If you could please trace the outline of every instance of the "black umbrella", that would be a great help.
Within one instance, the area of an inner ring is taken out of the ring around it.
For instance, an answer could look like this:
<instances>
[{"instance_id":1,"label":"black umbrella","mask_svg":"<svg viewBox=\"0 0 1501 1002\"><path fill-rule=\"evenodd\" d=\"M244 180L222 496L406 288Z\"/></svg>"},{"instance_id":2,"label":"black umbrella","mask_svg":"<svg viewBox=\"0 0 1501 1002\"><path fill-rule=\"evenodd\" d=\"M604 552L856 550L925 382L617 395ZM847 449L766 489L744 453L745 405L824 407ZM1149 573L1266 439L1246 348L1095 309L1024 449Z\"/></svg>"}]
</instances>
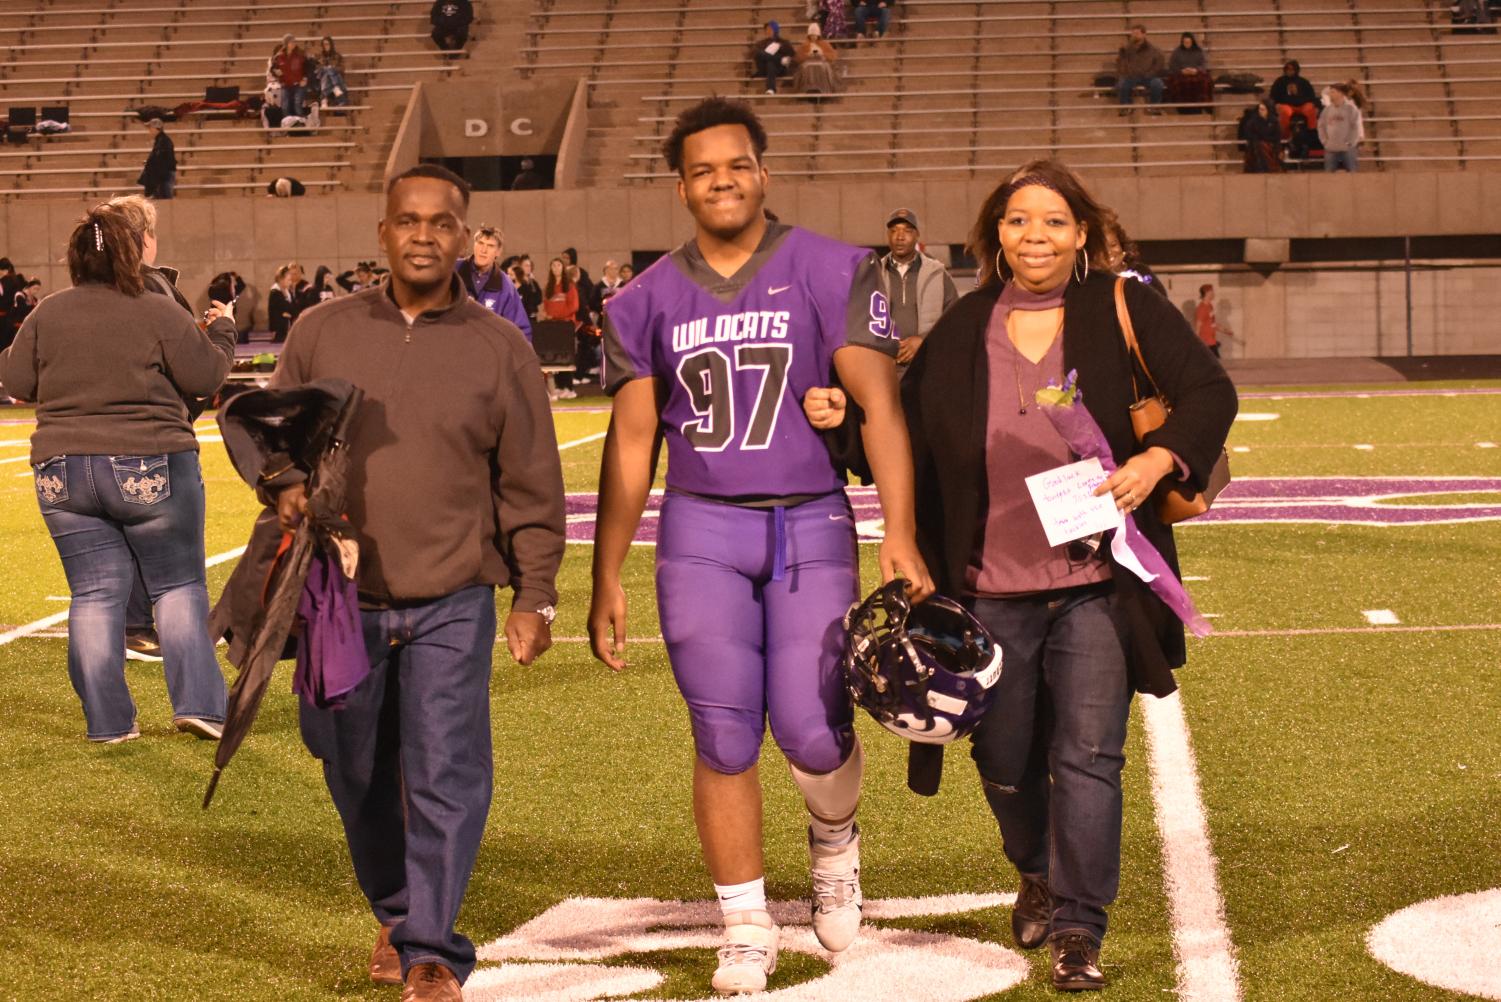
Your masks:
<instances>
[{"instance_id":1,"label":"black umbrella","mask_svg":"<svg viewBox=\"0 0 1501 1002\"><path fill-rule=\"evenodd\" d=\"M348 461L347 432L362 400L362 392L343 380L321 380L294 388L257 390L237 395L220 410L218 420L230 458L244 480L259 487L294 468L306 474L309 496L307 515L289 538L278 534L274 512L263 513L210 621L217 635L232 634L230 658L240 672L229 693L226 717L203 807L208 808L223 770L243 742L256 717L276 662L284 657L312 557L319 547L332 547L334 538L350 536L350 527L343 517Z\"/></svg>"}]
</instances>

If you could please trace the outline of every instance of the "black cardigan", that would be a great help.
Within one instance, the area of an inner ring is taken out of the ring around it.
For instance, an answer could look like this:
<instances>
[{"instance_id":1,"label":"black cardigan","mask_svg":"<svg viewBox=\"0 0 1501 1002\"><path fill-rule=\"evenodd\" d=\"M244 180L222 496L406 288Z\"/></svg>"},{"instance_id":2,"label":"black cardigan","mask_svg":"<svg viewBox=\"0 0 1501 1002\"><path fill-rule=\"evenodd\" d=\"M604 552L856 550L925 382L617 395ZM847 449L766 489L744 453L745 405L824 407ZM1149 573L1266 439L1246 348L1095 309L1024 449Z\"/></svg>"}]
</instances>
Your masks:
<instances>
[{"instance_id":1,"label":"black cardigan","mask_svg":"<svg viewBox=\"0 0 1501 1002\"><path fill-rule=\"evenodd\" d=\"M980 541L987 501L985 438L989 383L984 334L1001 289L995 284L964 296L940 318L914 359L902 383L902 397L914 450L918 544L941 593L962 594L965 572ZM1188 465L1192 482L1202 489L1219 456L1239 404L1228 375L1171 303L1134 280L1126 281L1126 300L1147 366L1175 408L1163 427L1152 433L1146 443L1170 449ZM1099 425L1118 465L1142 448L1135 441L1127 411L1133 399L1130 358L1115 314L1114 276L1095 272L1084 283L1072 282L1065 293L1064 371L1076 370L1084 404ZM1176 688L1171 671L1186 661L1182 622L1132 572L1113 566L1116 589L1133 630L1128 658L1133 686L1140 691L1164 696ZM1171 529L1160 523L1148 505L1136 517L1137 526L1177 574L1177 557Z\"/></svg>"}]
</instances>

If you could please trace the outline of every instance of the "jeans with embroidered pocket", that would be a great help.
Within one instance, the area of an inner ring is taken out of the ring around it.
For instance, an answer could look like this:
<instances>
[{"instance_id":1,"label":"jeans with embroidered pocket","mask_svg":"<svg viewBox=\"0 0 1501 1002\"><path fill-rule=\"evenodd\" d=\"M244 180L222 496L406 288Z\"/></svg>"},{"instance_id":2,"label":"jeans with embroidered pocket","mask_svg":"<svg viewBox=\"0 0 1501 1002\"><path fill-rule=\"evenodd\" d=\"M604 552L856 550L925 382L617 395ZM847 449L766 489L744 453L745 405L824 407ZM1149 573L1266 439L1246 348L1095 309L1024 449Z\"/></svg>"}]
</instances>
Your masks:
<instances>
[{"instance_id":1,"label":"jeans with embroidered pocket","mask_svg":"<svg viewBox=\"0 0 1501 1002\"><path fill-rule=\"evenodd\" d=\"M206 586L204 542L205 500L197 452L142 456L72 455L50 459L35 468L38 505L61 558L70 588L68 671L83 706L88 738L101 741L129 733L136 725L136 710L124 673L125 608L138 565L154 608L174 718L195 717L220 723L225 714L226 686L207 628L209 606Z\"/></svg>"}]
</instances>

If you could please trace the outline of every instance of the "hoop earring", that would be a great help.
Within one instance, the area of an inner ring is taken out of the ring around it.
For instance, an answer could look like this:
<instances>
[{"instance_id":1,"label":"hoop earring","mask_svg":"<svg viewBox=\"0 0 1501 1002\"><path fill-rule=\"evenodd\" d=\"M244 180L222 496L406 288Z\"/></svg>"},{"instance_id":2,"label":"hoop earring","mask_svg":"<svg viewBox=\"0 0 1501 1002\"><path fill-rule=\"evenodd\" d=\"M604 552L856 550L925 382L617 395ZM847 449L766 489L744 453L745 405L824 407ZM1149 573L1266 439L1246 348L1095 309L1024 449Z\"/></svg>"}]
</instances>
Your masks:
<instances>
[{"instance_id":1,"label":"hoop earring","mask_svg":"<svg viewBox=\"0 0 1501 1002\"><path fill-rule=\"evenodd\" d=\"M995 276L998 281L1005 281L1002 271L1003 248L998 248L995 258Z\"/></svg>"},{"instance_id":2,"label":"hoop earring","mask_svg":"<svg viewBox=\"0 0 1501 1002\"><path fill-rule=\"evenodd\" d=\"M1087 254L1081 253L1076 255L1076 260L1073 267L1073 274L1076 281L1081 284L1087 280L1089 272L1089 262ZM1080 276L1078 262L1081 257L1083 261L1083 272Z\"/></svg>"}]
</instances>

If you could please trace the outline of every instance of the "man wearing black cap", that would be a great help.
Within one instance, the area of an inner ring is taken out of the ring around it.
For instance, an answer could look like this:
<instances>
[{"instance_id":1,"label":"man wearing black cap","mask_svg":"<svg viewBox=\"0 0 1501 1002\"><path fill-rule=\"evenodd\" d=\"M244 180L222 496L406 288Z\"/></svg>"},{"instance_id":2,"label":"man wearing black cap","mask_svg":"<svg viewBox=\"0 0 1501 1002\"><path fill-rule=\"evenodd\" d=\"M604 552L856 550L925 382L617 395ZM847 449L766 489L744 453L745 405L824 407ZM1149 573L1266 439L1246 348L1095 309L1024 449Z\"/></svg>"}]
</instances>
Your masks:
<instances>
[{"instance_id":1,"label":"man wearing black cap","mask_svg":"<svg viewBox=\"0 0 1501 1002\"><path fill-rule=\"evenodd\" d=\"M908 364L941 314L957 299L956 287L945 266L937 260L922 253L919 248L920 233L917 216L912 209L900 208L890 214L887 225L889 253L880 260L888 287L892 320L900 341L897 359L900 366Z\"/></svg>"}]
</instances>

